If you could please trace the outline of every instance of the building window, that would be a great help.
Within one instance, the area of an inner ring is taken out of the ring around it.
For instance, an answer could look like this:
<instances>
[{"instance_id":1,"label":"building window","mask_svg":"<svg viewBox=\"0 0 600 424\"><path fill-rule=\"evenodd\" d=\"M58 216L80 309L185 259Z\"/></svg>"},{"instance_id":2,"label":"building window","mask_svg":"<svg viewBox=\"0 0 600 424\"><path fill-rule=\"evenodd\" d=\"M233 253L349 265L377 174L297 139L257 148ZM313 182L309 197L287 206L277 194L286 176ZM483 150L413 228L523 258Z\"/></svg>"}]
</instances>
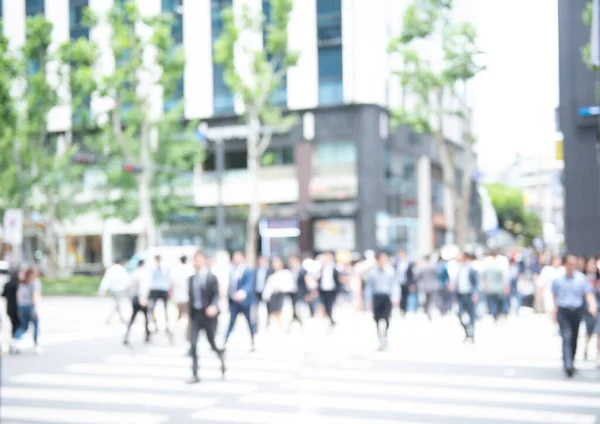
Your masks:
<instances>
[{"instance_id":1,"label":"building window","mask_svg":"<svg viewBox=\"0 0 600 424\"><path fill-rule=\"evenodd\" d=\"M432 204L433 214L444 214L444 186L442 182L437 180L432 180Z\"/></svg>"},{"instance_id":2,"label":"building window","mask_svg":"<svg viewBox=\"0 0 600 424\"><path fill-rule=\"evenodd\" d=\"M163 13L172 14L173 16L173 22L171 30L175 45L180 47L183 43L183 0L162 0L162 9ZM184 77L183 74L177 82L176 89L171 98L165 100L164 107L164 111L169 111L178 105L183 98L185 89L184 82Z\"/></svg>"},{"instance_id":3,"label":"building window","mask_svg":"<svg viewBox=\"0 0 600 424\"><path fill-rule=\"evenodd\" d=\"M354 142L329 142L325 143L320 143L316 145L315 156L315 163L319 166L326 165L349 164L355 163L357 160L356 146Z\"/></svg>"},{"instance_id":4,"label":"building window","mask_svg":"<svg viewBox=\"0 0 600 424\"><path fill-rule=\"evenodd\" d=\"M319 104L323 105L338 104L343 102L343 82L342 39L342 25L341 0L317 0L317 27L318 49L319 95Z\"/></svg>"},{"instance_id":5,"label":"building window","mask_svg":"<svg viewBox=\"0 0 600 424\"><path fill-rule=\"evenodd\" d=\"M88 0L70 0L69 18L70 22L70 37L72 40L80 38L84 38L89 39L89 29L84 24L84 14L85 10L88 6Z\"/></svg>"},{"instance_id":6,"label":"building window","mask_svg":"<svg viewBox=\"0 0 600 424\"><path fill-rule=\"evenodd\" d=\"M213 85L214 113L229 113L234 111L234 98L229 88L224 81L224 68L223 66L213 62ZM232 0L211 0L211 9L212 41L213 45L218 39L223 29L223 22L222 13L224 9L232 6Z\"/></svg>"},{"instance_id":7,"label":"building window","mask_svg":"<svg viewBox=\"0 0 600 424\"><path fill-rule=\"evenodd\" d=\"M33 16L40 14L44 14L45 12L45 0L26 0L25 4L26 12L26 16L30 17Z\"/></svg>"},{"instance_id":8,"label":"building window","mask_svg":"<svg viewBox=\"0 0 600 424\"><path fill-rule=\"evenodd\" d=\"M273 105L282 106L287 106L287 73L283 75L281 83L279 87L271 93L270 101ZM272 23L272 15L271 0L263 0L263 13L264 17L263 34L263 45L266 46L268 39L267 27ZM276 61L276 66L274 70L275 73L279 72L282 66L281 61ZM267 59L272 62L273 56L268 55Z\"/></svg>"},{"instance_id":9,"label":"building window","mask_svg":"<svg viewBox=\"0 0 600 424\"><path fill-rule=\"evenodd\" d=\"M241 151L237 151L225 152L225 170L238 170L247 169L247 165L248 155L246 149Z\"/></svg>"},{"instance_id":10,"label":"building window","mask_svg":"<svg viewBox=\"0 0 600 424\"><path fill-rule=\"evenodd\" d=\"M274 166L278 166L293 165L295 162L294 154L294 150L293 146L284 146L282 147L268 148L261 159L261 166L266 167Z\"/></svg>"}]
</instances>

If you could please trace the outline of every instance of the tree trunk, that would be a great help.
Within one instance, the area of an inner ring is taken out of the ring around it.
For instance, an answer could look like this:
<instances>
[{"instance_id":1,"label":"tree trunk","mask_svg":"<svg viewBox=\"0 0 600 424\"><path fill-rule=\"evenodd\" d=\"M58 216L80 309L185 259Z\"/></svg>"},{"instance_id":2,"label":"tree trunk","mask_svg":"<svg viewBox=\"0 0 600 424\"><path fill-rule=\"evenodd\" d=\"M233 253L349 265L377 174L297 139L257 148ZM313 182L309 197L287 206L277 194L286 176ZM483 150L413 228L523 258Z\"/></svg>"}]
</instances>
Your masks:
<instances>
[{"instance_id":1,"label":"tree trunk","mask_svg":"<svg viewBox=\"0 0 600 424\"><path fill-rule=\"evenodd\" d=\"M43 243L47 254L46 259L46 275L51 278L55 278L58 276L59 266L58 250L56 240L56 231L55 231L57 223L56 214L56 206L54 197L52 193L48 193L47 204L47 212L44 224L43 239Z\"/></svg>"},{"instance_id":2,"label":"tree trunk","mask_svg":"<svg viewBox=\"0 0 600 424\"><path fill-rule=\"evenodd\" d=\"M257 240L258 226L260 218L260 207L258 171L260 166L260 157L258 149L258 145L260 141L260 120L257 113L249 112L247 125L248 129L247 147L248 153L248 170L252 193L249 208L249 212L246 231L246 251L247 261L250 267L256 266Z\"/></svg>"},{"instance_id":3,"label":"tree trunk","mask_svg":"<svg viewBox=\"0 0 600 424\"><path fill-rule=\"evenodd\" d=\"M457 224L456 233L457 243L460 249L464 249L469 241L469 226L470 204L472 188L473 156L470 137L466 137L464 144L464 163L461 192L457 194L456 220Z\"/></svg>"},{"instance_id":4,"label":"tree trunk","mask_svg":"<svg viewBox=\"0 0 600 424\"><path fill-rule=\"evenodd\" d=\"M140 155L142 171L138 176L138 186L139 200L140 218L142 222L142 230L137 239L136 247L138 252L142 251L154 246L155 242L154 237L154 223L152 210L151 187L150 174L151 176L151 158L149 142L149 131L147 125L143 124L141 134L141 144Z\"/></svg>"}]
</instances>

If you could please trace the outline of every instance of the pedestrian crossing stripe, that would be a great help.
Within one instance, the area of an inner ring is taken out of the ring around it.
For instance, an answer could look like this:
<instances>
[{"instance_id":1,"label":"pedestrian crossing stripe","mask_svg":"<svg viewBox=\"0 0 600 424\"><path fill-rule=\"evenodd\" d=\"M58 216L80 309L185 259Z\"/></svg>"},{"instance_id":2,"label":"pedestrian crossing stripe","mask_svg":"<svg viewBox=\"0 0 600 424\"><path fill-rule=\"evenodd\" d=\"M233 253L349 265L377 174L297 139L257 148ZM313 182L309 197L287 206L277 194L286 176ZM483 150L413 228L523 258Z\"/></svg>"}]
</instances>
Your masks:
<instances>
[{"instance_id":1,"label":"pedestrian crossing stripe","mask_svg":"<svg viewBox=\"0 0 600 424\"><path fill-rule=\"evenodd\" d=\"M329 415L325 416L309 412L276 412L264 410L252 409L224 408L212 407L202 411L196 412L191 415L193 420L243 424L280 424L284 422L288 424L300 424L325 422L328 424L423 424L411 421L370 418L358 418L351 416L337 416Z\"/></svg>"},{"instance_id":2,"label":"pedestrian crossing stripe","mask_svg":"<svg viewBox=\"0 0 600 424\"><path fill-rule=\"evenodd\" d=\"M142 423L147 424L162 424L168 422L169 418L166 415L158 414L124 412L93 409L94 410L86 409L45 408L33 407L29 405L25 406L15 406L3 404L1 410L1 419L3 423L7 420L18 420L20 423L25 420L31 420L37 424L44 423L79 424L83 423L90 424L138 424Z\"/></svg>"},{"instance_id":3,"label":"pedestrian crossing stripe","mask_svg":"<svg viewBox=\"0 0 600 424\"><path fill-rule=\"evenodd\" d=\"M108 364L129 365L152 365L168 367L183 367L190 368L191 358L171 357L155 357L148 355L133 356L121 355L117 355L106 358L104 362ZM226 357L228 367L232 369L245 369L249 368L253 369L295 371L300 370L304 362L291 360L289 361L276 361L264 359L254 359L249 362L247 358L231 358ZM201 366L208 364L213 365L221 363L213 352L208 352L200 358Z\"/></svg>"},{"instance_id":4,"label":"pedestrian crossing stripe","mask_svg":"<svg viewBox=\"0 0 600 424\"><path fill-rule=\"evenodd\" d=\"M255 392L259 387L255 384L251 384L226 381L203 382L203 384L190 386L181 381L152 378L123 377L96 375L58 374L32 374L34 373L16 376L10 379L10 382L22 385L37 385L61 387L99 387L115 389L137 389L146 390L152 387L156 387L165 392L203 393L216 394L246 394Z\"/></svg>"},{"instance_id":5,"label":"pedestrian crossing stripe","mask_svg":"<svg viewBox=\"0 0 600 424\"><path fill-rule=\"evenodd\" d=\"M278 392L266 392L242 397L238 402L248 405L259 405L263 407L269 405L281 407L286 406L293 407L299 405L303 405L310 408L336 410L377 413L391 413L463 418L486 420L546 424L596 424L596 416L591 414L572 413L499 407L476 406L444 402L442 407L439 403L412 401L372 399L363 396L359 397L318 395L290 394L285 394Z\"/></svg>"}]
</instances>

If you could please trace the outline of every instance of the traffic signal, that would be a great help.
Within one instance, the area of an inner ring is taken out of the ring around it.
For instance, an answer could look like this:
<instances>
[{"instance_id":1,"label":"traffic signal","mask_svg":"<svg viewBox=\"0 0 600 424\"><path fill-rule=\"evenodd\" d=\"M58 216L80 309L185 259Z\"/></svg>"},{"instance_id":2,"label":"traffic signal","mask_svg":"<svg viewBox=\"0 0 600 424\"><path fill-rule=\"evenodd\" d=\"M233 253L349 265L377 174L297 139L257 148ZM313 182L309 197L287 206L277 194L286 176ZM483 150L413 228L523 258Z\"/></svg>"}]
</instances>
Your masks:
<instances>
[{"instance_id":1,"label":"traffic signal","mask_svg":"<svg viewBox=\"0 0 600 424\"><path fill-rule=\"evenodd\" d=\"M125 164L123 167L123 171L126 173L134 174L138 174L142 172L144 170L143 169L140 165L132 164Z\"/></svg>"},{"instance_id":2,"label":"traffic signal","mask_svg":"<svg viewBox=\"0 0 600 424\"><path fill-rule=\"evenodd\" d=\"M75 163L83 165L89 165L96 164L97 162L97 158L95 154L84 152L78 152L74 154L72 159Z\"/></svg>"}]
</instances>

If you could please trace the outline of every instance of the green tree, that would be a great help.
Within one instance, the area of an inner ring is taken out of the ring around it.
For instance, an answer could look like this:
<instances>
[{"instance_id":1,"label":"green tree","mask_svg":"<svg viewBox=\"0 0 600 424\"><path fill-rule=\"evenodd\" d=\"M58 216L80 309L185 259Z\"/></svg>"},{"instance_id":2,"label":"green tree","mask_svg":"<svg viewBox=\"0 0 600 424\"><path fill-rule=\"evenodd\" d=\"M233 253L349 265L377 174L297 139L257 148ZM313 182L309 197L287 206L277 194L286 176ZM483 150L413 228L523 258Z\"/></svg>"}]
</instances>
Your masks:
<instances>
[{"instance_id":1,"label":"green tree","mask_svg":"<svg viewBox=\"0 0 600 424\"><path fill-rule=\"evenodd\" d=\"M467 93L468 82L485 69L480 62L481 52L477 45L477 32L471 23L453 23L452 18L452 0L423 0L413 2L407 7L402 20L403 28L401 34L392 40L389 47L390 54L399 58L402 65L394 72L399 78L402 90L402 105L391 112L395 125L408 125L417 133L432 134L439 154L443 172L444 185L451 194L451 202L455 212L455 228L457 244L463 249L468 241L469 202L472 188L472 173L475 165L473 147L475 143L472 128L471 111L468 104ZM456 150L447 138L444 123L448 117L459 119L463 125L462 154L457 157ZM463 162L462 180L457 183L455 173L457 161ZM423 49L424 44L432 49Z\"/></svg>"},{"instance_id":2,"label":"green tree","mask_svg":"<svg viewBox=\"0 0 600 424\"><path fill-rule=\"evenodd\" d=\"M59 96L62 74L59 60L51 48L52 24L39 14L26 20L26 41L18 52L9 52L5 37L0 43L3 64L1 77L12 79L3 84L3 116L8 122L2 138L3 151L9 153L3 156L3 185L2 192L4 205L22 209L27 218L31 209L40 212L43 217L43 227L29 227L37 230L38 239L42 242L46 254L48 275L55 275L58 270L58 248L56 242L61 223L75 213L76 194L81 191L82 171L77 167L72 166L71 159L78 147L72 145L70 136L59 137L48 134L48 115L51 109L62 104L63 99ZM49 74L50 68L57 71L54 80Z\"/></svg>"},{"instance_id":3,"label":"green tree","mask_svg":"<svg viewBox=\"0 0 600 424\"><path fill-rule=\"evenodd\" d=\"M192 171L202 158L202 148L193 134L197 124L193 122L185 123L183 115L183 101L179 100L163 111L156 108L161 99L172 99L183 76L184 64L183 47L175 45L172 33L173 17L167 14L149 17L142 16L134 0L127 0L122 4L116 3L107 16L97 18L109 24L112 33L111 45L116 65L111 73L97 77L94 67L99 58L95 47L79 42L65 48L64 52L77 72L70 79L80 88L74 100L81 104L90 94L90 90L97 93L107 107L94 117L84 139L84 149L100 159L98 165L105 175L105 183L95 188L99 194L96 206L104 216L115 216L131 221L138 218L142 221L143 231L138 238L138 251L156 244L155 226L164 222L175 212L183 212L193 208L189 193L182 189L192 186Z\"/></svg>"},{"instance_id":4,"label":"green tree","mask_svg":"<svg viewBox=\"0 0 600 424\"><path fill-rule=\"evenodd\" d=\"M490 198L498 217L499 225L513 234L517 236L523 236L526 245L532 245L534 239L543 236L543 228L542 223L538 215L531 211L525 209L523 193L520 189L508 186L498 183L493 184L488 184L487 188Z\"/></svg>"},{"instance_id":5,"label":"green tree","mask_svg":"<svg viewBox=\"0 0 600 424\"><path fill-rule=\"evenodd\" d=\"M273 103L273 94L282 84L289 68L297 64L299 54L288 49L288 26L294 2L293 0L264 0L263 9L270 10L270 15L265 18L264 13L254 14L246 4L240 15L236 16L231 6L223 11L224 29L214 46L214 57L216 62L224 66L224 79L231 91L240 98L244 108L243 116L247 129L248 173L253 185L253 194L248 218L246 240L246 252L249 263L254 264L256 260L256 237L258 224L260 217L260 204L258 188L258 171L261 165L261 159L271 140L273 130L279 128L289 128L295 121L295 115L283 116L282 109ZM249 74L245 78L236 64L240 50L244 56L244 69ZM245 43L248 40L255 40L264 33L266 38L263 42L264 47Z\"/></svg>"}]
</instances>

